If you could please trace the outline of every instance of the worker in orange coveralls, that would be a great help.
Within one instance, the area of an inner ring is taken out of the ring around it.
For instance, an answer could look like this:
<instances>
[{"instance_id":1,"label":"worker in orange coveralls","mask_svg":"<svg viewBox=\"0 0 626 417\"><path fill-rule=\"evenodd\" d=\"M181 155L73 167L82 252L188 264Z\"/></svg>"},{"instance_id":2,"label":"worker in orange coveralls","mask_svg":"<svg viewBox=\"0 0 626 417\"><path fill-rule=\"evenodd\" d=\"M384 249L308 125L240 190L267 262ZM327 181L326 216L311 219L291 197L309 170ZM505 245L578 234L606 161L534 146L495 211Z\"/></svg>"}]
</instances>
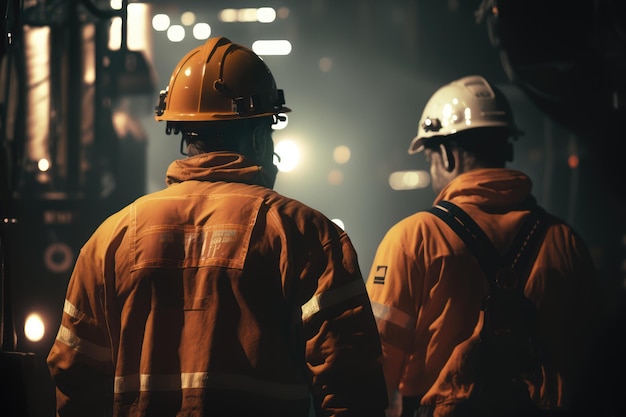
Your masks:
<instances>
[{"instance_id":1,"label":"worker in orange coveralls","mask_svg":"<svg viewBox=\"0 0 626 417\"><path fill-rule=\"evenodd\" d=\"M591 344L602 313L600 302L601 287L589 251L580 236L566 224L540 208L531 193L532 182L526 174L504 166L514 156L510 138L518 136L510 105L503 93L480 75L462 77L438 89L429 100L423 111L416 136L410 144L409 154L423 152L430 164L432 185L437 195L432 209L418 212L396 223L380 242L367 281L367 287L383 344L384 368L390 401L387 416L458 417L570 415L582 395ZM535 251L522 262L519 256L528 254L531 235L538 236ZM490 265L509 254L513 262Z\"/></svg>"},{"instance_id":2,"label":"worker in orange coveralls","mask_svg":"<svg viewBox=\"0 0 626 417\"><path fill-rule=\"evenodd\" d=\"M156 109L156 120L167 122L166 132L182 135L181 147L189 157L172 162L167 171L167 188L142 197L104 221L82 248L67 289L60 330L47 359L56 387L58 416L181 417L269 415L291 417L307 417L313 408L315 416L383 417L387 404L379 337L354 247L346 233L317 210L272 191L277 174L271 128L289 109L267 65L250 49L218 36L189 52L176 67Z\"/></svg>"}]
</instances>

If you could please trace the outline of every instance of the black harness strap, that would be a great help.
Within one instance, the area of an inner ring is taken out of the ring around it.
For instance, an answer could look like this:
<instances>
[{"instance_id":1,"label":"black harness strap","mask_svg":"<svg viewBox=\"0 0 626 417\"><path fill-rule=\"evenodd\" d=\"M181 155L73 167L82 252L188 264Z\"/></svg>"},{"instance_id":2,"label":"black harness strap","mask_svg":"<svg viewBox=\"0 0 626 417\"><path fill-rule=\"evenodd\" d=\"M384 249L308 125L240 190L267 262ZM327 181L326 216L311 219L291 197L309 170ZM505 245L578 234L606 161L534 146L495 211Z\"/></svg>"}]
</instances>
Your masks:
<instances>
[{"instance_id":1,"label":"black harness strap","mask_svg":"<svg viewBox=\"0 0 626 417\"><path fill-rule=\"evenodd\" d=\"M540 354L535 338L536 320L536 307L524 294L525 284L548 226L557 220L537 206L533 199L528 201L523 208L529 208L530 212L505 254L501 255L485 233L468 214L450 201L442 201L428 210L449 225L463 241L475 257L486 276L490 287L490 293L483 300L482 307L484 318L478 348L478 362L474 389L469 399L456 405L456 416L526 416L535 415L539 409L530 398L527 386L521 375L537 372ZM419 406L419 416L433 416L434 407Z\"/></svg>"},{"instance_id":2,"label":"black harness strap","mask_svg":"<svg viewBox=\"0 0 626 417\"><path fill-rule=\"evenodd\" d=\"M511 387L509 376L522 370L532 369L534 357L532 344L534 321L534 305L524 294L525 284L548 226L556 220L538 206L532 198L519 208L530 209L530 213L504 255L499 252L485 233L468 214L450 201L442 201L428 211L440 218L460 237L475 257L486 276L490 287L490 293L483 301L482 308L486 316L481 331L481 344L478 357L485 359L479 363L484 366L477 375L476 387L470 400L457 406L457 416L492 416L490 406L484 407L481 399L487 398L487 402L495 400L496 404L503 405L508 412L497 414L511 416L511 407L516 409L526 417L531 415L523 413L530 407L534 413L536 409L530 400L526 385L515 383ZM403 416L433 417L434 406L419 405L421 397L405 397L403 403Z\"/></svg>"},{"instance_id":3,"label":"black harness strap","mask_svg":"<svg viewBox=\"0 0 626 417\"><path fill-rule=\"evenodd\" d=\"M546 229L550 223L548 214L541 208L537 206L533 208L506 253L501 255L484 232L467 213L450 201L442 201L428 210L448 224L464 242L473 253L487 277L492 293L502 288L509 289L516 287L523 289L525 281L530 270ZM508 274L511 270L515 274Z\"/></svg>"}]
</instances>

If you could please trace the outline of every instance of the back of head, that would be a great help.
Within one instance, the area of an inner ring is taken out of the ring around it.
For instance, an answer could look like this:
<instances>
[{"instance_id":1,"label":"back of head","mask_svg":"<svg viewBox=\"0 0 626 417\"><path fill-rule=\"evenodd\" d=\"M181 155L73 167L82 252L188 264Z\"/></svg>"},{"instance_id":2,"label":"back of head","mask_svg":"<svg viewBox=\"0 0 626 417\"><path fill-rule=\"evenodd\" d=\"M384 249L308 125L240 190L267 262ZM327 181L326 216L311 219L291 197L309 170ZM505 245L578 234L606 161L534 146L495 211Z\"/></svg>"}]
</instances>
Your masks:
<instances>
[{"instance_id":1,"label":"back of head","mask_svg":"<svg viewBox=\"0 0 626 417\"><path fill-rule=\"evenodd\" d=\"M412 154L420 152L427 147L436 149L440 144L456 146L473 153L479 158L497 164L512 160L512 145L508 142L509 138L517 139L519 132L515 124L511 107L503 93L481 76L474 75L461 78L439 88L428 101L421 116L416 137L411 142L408 152Z\"/></svg>"},{"instance_id":2,"label":"back of head","mask_svg":"<svg viewBox=\"0 0 626 417\"><path fill-rule=\"evenodd\" d=\"M210 147L218 148L229 145L227 136L235 137L243 131L253 129L259 124L270 125L277 120L279 114L291 111L285 106L284 91L277 88L273 75L262 59L247 47L233 43L224 36L208 39L205 44L190 51L182 58L172 73L168 87L160 93L159 102L155 110L155 121L167 121L166 134L183 132L184 139L189 142L198 137L207 138L211 137L218 138Z\"/></svg>"}]
</instances>

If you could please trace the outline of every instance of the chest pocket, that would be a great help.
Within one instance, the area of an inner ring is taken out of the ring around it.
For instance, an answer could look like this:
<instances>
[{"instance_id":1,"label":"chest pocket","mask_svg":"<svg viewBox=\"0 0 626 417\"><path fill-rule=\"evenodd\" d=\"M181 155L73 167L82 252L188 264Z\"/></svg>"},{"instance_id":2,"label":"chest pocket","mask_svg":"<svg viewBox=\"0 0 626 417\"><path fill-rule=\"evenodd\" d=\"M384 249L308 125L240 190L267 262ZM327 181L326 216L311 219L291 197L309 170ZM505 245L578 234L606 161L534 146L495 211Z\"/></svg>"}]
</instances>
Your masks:
<instances>
[{"instance_id":1,"label":"chest pocket","mask_svg":"<svg viewBox=\"0 0 626 417\"><path fill-rule=\"evenodd\" d=\"M248 252L251 235L263 202L262 198L235 194L219 194L217 195L189 195L145 200L137 203L131 207L132 222L131 227L133 269L152 268L180 268L214 266L242 269Z\"/></svg>"}]
</instances>

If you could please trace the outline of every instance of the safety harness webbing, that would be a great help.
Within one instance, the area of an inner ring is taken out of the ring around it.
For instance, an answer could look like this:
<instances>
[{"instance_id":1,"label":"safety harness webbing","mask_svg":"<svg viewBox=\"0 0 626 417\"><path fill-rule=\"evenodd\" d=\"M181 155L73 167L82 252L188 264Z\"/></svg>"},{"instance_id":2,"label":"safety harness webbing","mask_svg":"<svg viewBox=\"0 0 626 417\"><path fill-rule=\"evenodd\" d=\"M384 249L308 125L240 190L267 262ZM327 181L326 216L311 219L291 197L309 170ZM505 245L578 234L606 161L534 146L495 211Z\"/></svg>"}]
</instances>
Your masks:
<instances>
[{"instance_id":1,"label":"safety harness webbing","mask_svg":"<svg viewBox=\"0 0 626 417\"><path fill-rule=\"evenodd\" d=\"M502 288L511 289L511 284L523 291L527 276L532 266L541 241L550 222L547 213L541 208L535 205L506 253L502 256L484 232L467 213L452 202L443 200L428 210L446 222L457 234L473 253L487 277L492 293L498 291ZM516 282L505 282L506 277L499 273L505 270L514 272L517 277Z\"/></svg>"},{"instance_id":2,"label":"safety harness webbing","mask_svg":"<svg viewBox=\"0 0 626 417\"><path fill-rule=\"evenodd\" d=\"M474 389L469 399L456 405L456 416L485 416L540 415L539 409L530 398L527 387L520 375L538 372L540 353L535 339L536 325L536 307L524 294L524 288L547 228L557 220L535 204L534 199L519 209L531 209L528 215L507 251L502 256L484 232L467 213L450 201L442 201L428 210L448 224L464 242L473 254L487 277L491 292L483 299L482 308L484 315L478 350L478 364ZM417 413L421 417L433 417L434 406L420 406ZM409 404L411 399L407 398L404 403Z\"/></svg>"}]
</instances>

